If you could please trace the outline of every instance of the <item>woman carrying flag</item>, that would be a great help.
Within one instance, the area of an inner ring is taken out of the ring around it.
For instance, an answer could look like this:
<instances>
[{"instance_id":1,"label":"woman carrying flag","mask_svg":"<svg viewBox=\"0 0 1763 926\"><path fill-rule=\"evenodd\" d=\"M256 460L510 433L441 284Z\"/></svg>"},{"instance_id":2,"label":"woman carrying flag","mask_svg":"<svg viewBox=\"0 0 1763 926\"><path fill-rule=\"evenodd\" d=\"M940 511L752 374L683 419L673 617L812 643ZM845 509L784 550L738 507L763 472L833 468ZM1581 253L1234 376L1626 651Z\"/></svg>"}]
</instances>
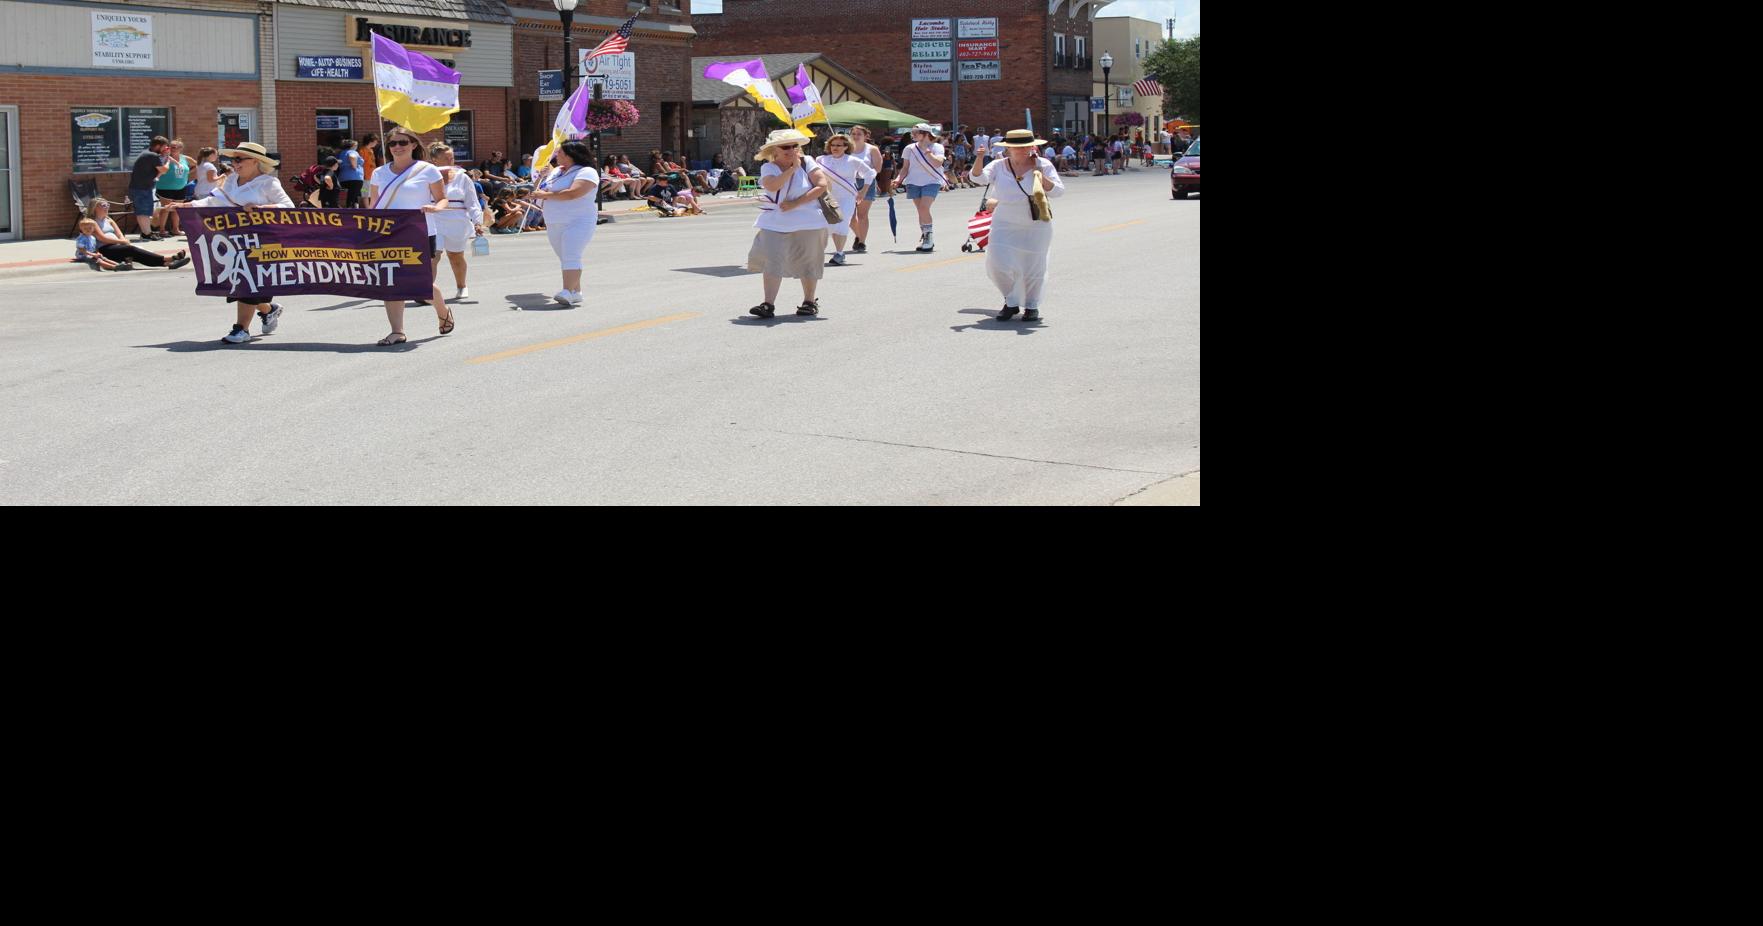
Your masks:
<instances>
[{"instance_id":1,"label":"woman carrying flag","mask_svg":"<svg viewBox=\"0 0 1763 926\"><path fill-rule=\"evenodd\" d=\"M594 167L591 149L581 140L563 142L554 156L558 166L530 196L541 204L545 212L547 237L560 263L564 288L553 297L561 305L572 307L582 303L581 282L584 252L594 235L598 222L597 192L600 178Z\"/></svg>"},{"instance_id":2,"label":"woman carrying flag","mask_svg":"<svg viewBox=\"0 0 1763 926\"><path fill-rule=\"evenodd\" d=\"M875 180L875 172L866 158L852 155L853 143L849 135L841 133L829 137L825 143L826 154L815 161L831 182L830 190L839 206L841 222L829 228L836 251L827 266L846 266L845 247L860 192L866 182Z\"/></svg>"}]
</instances>

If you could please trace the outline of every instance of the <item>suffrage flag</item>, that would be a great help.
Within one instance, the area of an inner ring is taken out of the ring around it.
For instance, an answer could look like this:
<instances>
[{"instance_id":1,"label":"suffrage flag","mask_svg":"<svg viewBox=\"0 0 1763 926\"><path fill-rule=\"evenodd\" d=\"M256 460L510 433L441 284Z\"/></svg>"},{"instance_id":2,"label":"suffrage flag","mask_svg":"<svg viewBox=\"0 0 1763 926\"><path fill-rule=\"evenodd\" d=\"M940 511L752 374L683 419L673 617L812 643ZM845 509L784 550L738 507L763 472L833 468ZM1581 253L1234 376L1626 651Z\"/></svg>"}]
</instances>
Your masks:
<instances>
[{"instance_id":1,"label":"suffrage flag","mask_svg":"<svg viewBox=\"0 0 1763 926\"><path fill-rule=\"evenodd\" d=\"M719 80L745 90L756 102L786 125L794 124L789 110L778 96L766 72L761 58L748 61L714 63L705 69L703 76L708 79Z\"/></svg>"},{"instance_id":2,"label":"suffrage flag","mask_svg":"<svg viewBox=\"0 0 1763 926\"><path fill-rule=\"evenodd\" d=\"M793 104L791 114L793 127L806 132L807 126L815 122L830 123L823 105L821 96L809 77L804 65L799 64L795 86L789 88L787 92Z\"/></svg>"},{"instance_id":3,"label":"suffrage flag","mask_svg":"<svg viewBox=\"0 0 1763 926\"><path fill-rule=\"evenodd\" d=\"M434 131L448 124L451 114L460 110L460 74L426 55L410 51L376 33L371 37L378 111L381 116L419 134Z\"/></svg>"},{"instance_id":4,"label":"suffrage flag","mask_svg":"<svg viewBox=\"0 0 1763 926\"><path fill-rule=\"evenodd\" d=\"M555 122L552 137L545 145L535 151L533 167L535 173L544 169L556 152L566 141L587 135L585 122L593 84L585 83L577 88L563 105Z\"/></svg>"}]
</instances>

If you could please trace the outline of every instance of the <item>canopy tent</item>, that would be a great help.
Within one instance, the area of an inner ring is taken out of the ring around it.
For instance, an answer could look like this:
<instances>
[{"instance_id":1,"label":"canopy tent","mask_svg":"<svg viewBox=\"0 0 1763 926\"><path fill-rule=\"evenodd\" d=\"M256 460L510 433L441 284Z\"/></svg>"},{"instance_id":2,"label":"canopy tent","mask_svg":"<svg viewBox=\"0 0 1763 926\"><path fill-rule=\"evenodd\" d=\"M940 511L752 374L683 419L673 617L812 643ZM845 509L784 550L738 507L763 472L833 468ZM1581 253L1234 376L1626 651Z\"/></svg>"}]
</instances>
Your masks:
<instances>
[{"instance_id":1,"label":"canopy tent","mask_svg":"<svg viewBox=\"0 0 1763 926\"><path fill-rule=\"evenodd\" d=\"M831 125L869 124L890 127L909 126L928 121L921 117L872 105L848 101L825 107Z\"/></svg>"}]
</instances>

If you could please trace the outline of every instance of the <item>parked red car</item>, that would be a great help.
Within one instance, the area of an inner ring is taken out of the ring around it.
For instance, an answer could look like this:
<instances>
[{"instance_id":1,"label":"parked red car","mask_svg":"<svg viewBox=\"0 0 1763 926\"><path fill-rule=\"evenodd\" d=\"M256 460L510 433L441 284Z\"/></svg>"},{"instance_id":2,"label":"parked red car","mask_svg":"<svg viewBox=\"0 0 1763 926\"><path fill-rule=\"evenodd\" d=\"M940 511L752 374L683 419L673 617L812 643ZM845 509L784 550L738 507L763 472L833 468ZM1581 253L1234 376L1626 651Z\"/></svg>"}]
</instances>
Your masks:
<instances>
[{"instance_id":1,"label":"parked red car","mask_svg":"<svg viewBox=\"0 0 1763 926\"><path fill-rule=\"evenodd\" d=\"M1191 193L1199 193L1201 161L1200 154L1200 139L1195 139L1183 155L1172 164L1171 171L1172 199L1184 199Z\"/></svg>"}]
</instances>

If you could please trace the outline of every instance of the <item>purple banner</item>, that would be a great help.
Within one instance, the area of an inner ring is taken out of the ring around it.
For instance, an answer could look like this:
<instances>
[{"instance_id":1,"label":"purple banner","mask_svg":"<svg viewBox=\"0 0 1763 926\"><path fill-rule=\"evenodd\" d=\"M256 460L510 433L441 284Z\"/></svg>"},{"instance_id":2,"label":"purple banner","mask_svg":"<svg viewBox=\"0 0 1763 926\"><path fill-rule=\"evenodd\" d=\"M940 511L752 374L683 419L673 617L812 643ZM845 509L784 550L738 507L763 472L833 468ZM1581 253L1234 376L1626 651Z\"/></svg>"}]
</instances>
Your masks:
<instances>
[{"instance_id":1,"label":"purple banner","mask_svg":"<svg viewBox=\"0 0 1763 926\"><path fill-rule=\"evenodd\" d=\"M429 299L432 289L433 267L424 212L411 210L197 208L182 210L184 226L191 234L190 253L199 295L250 297L264 293L276 295L325 294L377 300Z\"/></svg>"}]
</instances>

